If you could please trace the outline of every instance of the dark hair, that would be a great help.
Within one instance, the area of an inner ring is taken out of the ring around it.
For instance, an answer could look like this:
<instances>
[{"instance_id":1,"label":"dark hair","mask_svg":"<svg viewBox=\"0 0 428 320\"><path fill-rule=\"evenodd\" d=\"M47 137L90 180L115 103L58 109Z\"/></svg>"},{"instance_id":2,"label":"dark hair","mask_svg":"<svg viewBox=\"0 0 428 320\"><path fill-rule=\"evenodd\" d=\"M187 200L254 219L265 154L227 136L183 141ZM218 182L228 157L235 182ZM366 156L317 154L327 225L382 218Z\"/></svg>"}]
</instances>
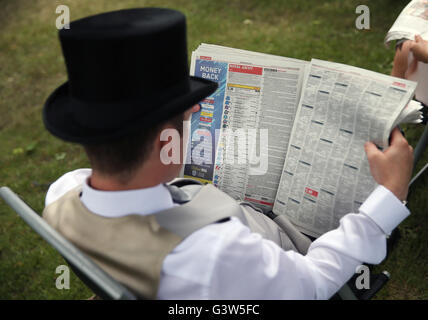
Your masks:
<instances>
[{"instance_id":1,"label":"dark hair","mask_svg":"<svg viewBox=\"0 0 428 320\"><path fill-rule=\"evenodd\" d=\"M183 130L184 112L157 125L150 127L142 128L133 133L116 140L104 143L91 145L83 145L90 162L93 169L98 171L102 174L110 176L114 176L121 181L125 183L132 175L139 166L146 160L150 153L156 137L163 126L168 123L172 125L181 135Z\"/></svg>"}]
</instances>

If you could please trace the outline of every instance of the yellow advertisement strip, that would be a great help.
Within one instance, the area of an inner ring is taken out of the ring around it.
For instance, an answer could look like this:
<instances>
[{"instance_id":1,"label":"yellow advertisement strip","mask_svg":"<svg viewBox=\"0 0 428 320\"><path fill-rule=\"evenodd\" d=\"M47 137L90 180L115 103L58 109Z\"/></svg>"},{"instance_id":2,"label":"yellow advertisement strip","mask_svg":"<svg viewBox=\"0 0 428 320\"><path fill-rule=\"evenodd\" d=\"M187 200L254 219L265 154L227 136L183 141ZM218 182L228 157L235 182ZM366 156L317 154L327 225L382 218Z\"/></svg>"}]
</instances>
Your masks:
<instances>
[{"instance_id":1,"label":"yellow advertisement strip","mask_svg":"<svg viewBox=\"0 0 428 320\"><path fill-rule=\"evenodd\" d=\"M213 115L213 113L211 112L201 112L201 116L207 116L212 117Z\"/></svg>"},{"instance_id":2,"label":"yellow advertisement strip","mask_svg":"<svg viewBox=\"0 0 428 320\"><path fill-rule=\"evenodd\" d=\"M257 90L259 91L260 89L260 87L250 86L235 84L228 84L227 86L229 87L244 88L244 89Z\"/></svg>"},{"instance_id":3,"label":"yellow advertisement strip","mask_svg":"<svg viewBox=\"0 0 428 320\"><path fill-rule=\"evenodd\" d=\"M183 175L183 178L187 178L196 180L202 182L204 184L210 183L211 185L212 181L211 180L203 179L187 175Z\"/></svg>"}]
</instances>

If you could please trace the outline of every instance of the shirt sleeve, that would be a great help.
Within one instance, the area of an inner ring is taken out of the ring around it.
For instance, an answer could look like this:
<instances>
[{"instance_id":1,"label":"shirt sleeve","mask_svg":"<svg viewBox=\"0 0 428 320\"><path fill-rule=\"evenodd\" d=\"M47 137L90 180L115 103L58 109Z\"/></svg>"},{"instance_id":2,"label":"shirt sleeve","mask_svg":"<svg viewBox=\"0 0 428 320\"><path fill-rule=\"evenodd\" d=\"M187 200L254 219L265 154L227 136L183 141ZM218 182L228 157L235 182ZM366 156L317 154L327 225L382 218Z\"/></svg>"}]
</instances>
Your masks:
<instances>
[{"instance_id":1,"label":"shirt sleeve","mask_svg":"<svg viewBox=\"0 0 428 320\"><path fill-rule=\"evenodd\" d=\"M378 186L360 208L359 211L368 216L382 229L385 234L390 235L393 229L401 223L410 213L406 206L387 189L382 186Z\"/></svg>"},{"instance_id":2,"label":"shirt sleeve","mask_svg":"<svg viewBox=\"0 0 428 320\"><path fill-rule=\"evenodd\" d=\"M46 195L45 202L45 207L54 202L69 191L81 184L91 175L92 169L85 168L83 169L79 169L66 173L53 183L50 186Z\"/></svg>"},{"instance_id":3,"label":"shirt sleeve","mask_svg":"<svg viewBox=\"0 0 428 320\"><path fill-rule=\"evenodd\" d=\"M386 234L399 224L409 213L408 209L389 191L383 187L378 187L361 207L359 214L350 213L344 216L340 221L340 226L336 229L326 233L313 242L305 256L292 251L285 251L273 242L263 239L260 235L253 233L245 226L232 228L223 239L212 275L210 293L210 299L328 299L342 287L356 271L356 268L364 262L374 264L380 263L386 256Z\"/></svg>"}]
</instances>

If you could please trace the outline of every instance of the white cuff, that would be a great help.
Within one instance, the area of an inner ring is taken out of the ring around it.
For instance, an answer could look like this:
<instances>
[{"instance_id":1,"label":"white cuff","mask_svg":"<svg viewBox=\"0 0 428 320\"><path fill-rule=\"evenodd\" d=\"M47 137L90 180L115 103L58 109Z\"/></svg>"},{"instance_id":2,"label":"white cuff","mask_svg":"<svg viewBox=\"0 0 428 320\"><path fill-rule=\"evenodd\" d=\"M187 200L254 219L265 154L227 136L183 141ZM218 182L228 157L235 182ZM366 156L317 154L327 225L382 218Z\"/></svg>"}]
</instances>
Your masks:
<instances>
[{"instance_id":1,"label":"white cuff","mask_svg":"<svg viewBox=\"0 0 428 320\"><path fill-rule=\"evenodd\" d=\"M369 196L359 209L359 211L372 219L382 230L386 235L390 235L393 229L397 227L410 213L406 206L386 188L380 185L379 185Z\"/></svg>"}]
</instances>

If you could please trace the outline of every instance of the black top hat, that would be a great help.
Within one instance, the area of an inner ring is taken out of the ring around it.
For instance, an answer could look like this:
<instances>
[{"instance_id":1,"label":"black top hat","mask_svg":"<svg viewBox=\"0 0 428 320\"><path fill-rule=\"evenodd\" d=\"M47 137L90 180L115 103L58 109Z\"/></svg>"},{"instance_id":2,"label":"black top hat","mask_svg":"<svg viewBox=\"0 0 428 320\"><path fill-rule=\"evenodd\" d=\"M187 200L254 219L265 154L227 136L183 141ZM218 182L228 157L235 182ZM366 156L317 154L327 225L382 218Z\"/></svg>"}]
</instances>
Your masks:
<instances>
[{"instance_id":1,"label":"black top hat","mask_svg":"<svg viewBox=\"0 0 428 320\"><path fill-rule=\"evenodd\" d=\"M46 101L43 112L45 126L53 134L65 140L85 144L100 143L130 134L136 129L146 126L153 126L184 111L216 91L217 84L207 80L189 76L187 59L186 26L184 15L175 10L155 8L143 8L123 10L105 13L85 18L72 22L69 29L62 29L59 34L68 74L68 81L55 90Z\"/></svg>"}]
</instances>

